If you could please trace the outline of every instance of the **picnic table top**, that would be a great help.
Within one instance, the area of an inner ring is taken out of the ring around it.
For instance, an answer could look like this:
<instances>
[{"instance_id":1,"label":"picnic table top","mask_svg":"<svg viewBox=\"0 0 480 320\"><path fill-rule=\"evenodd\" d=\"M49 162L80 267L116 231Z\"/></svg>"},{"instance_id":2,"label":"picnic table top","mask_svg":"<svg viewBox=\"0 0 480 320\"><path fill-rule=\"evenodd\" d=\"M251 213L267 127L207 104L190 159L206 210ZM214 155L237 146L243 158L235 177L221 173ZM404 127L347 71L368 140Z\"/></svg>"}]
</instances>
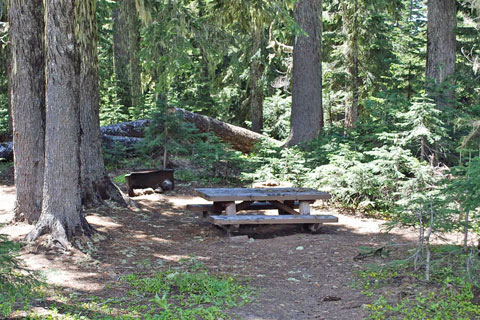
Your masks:
<instances>
[{"instance_id":1,"label":"picnic table top","mask_svg":"<svg viewBox=\"0 0 480 320\"><path fill-rule=\"evenodd\" d=\"M260 201L276 200L279 201L289 200L308 201L320 199L329 199L331 196L327 193L308 188L197 188L195 190L199 196L207 200L214 201Z\"/></svg>"}]
</instances>

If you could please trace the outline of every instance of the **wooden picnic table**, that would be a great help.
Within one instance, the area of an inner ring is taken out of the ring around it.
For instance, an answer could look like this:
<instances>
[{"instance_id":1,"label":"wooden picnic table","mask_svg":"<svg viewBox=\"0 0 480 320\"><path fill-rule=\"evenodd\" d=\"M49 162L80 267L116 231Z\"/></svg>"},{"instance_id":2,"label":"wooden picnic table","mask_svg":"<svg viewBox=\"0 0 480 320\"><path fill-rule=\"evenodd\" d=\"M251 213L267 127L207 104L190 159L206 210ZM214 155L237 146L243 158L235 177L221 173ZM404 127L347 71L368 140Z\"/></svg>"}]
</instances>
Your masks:
<instances>
[{"instance_id":1,"label":"wooden picnic table","mask_svg":"<svg viewBox=\"0 0 480 320\"><path fill-rule=\"evenodd\" d=\"M194 211L203 211L205 216L208 212L218 214L210 217L211 222L218 225L261 224L280 224L284 223L293 224L297 223L312 224L318 225L324 222L337 222L338 218L328 215L310 215L310 205L319 199L324 200L330 199L330 195L324 192L308 188L199 188L194 190L201 197L214 203L211 205L188 205L187 209ZM248 215L237 215L238 211L249 210L257 210L278 209L280 216Z\"/></svg>"}]
</instances>

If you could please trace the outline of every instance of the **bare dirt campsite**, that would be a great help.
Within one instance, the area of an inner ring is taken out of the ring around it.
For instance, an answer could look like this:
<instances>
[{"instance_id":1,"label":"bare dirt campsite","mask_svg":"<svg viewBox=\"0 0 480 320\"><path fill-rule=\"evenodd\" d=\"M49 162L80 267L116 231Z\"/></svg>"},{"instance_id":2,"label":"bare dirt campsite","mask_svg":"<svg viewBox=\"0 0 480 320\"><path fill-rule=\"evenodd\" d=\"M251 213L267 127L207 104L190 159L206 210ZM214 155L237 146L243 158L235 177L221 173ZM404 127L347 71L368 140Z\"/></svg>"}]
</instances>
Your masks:
<instances>
[{"instance_id":1,"label":"bare dirt campsite","mask_svg":"<svg viewBox=\"0 0 480 320\"><path fill-rule=\"evenodd\" d=\"M188 267L193 264L202 264L210 273L233 277L253 289L251 301L227 310L226 314L234 319L267 320L294 319L364 319L367 315L365 308L373 301L356 285L359 271L369 263L382 263L382 256L358 257L362 247L380 248L409 246L416 235L405 232L386 234L381 230L382 221L345 215L328 207L315 205L312 211L333 214L339 217L339 223L326 225L317 234L308 233L298 227L280 226L242 226L239 235L228 237L225 232L204 221L200 215L185 210L185 205L205 201L194 196L192 186L179 186L173 191L163 194L142 195L134 198L138 205L138 209L128 209L109 207L87 212L87 220L98 230L92 240L77 242L77 247L66 253L46 250L37 243L24 246L21 251L21 257L28 269L38 271L55 290L49 290L45 301L33 307L37 314L50 314L48 305L54 303L59 295L75 297L75 303L87 302L93 296L109 301L125 296L127 292L121 279L128 274L149 274L162 270L174 270ZM11 184L3 184L0 188L0 223L7 223L11 218L15 190ZM21 240L32 227L21 223L3 225L0 233L7 234L13 240ZM400 279L399 284L404 287L409 280ZM402 288L388 288L401 292ZM22 318L23 313L18 313L18 318Z\"/></svg>"}]
</instances>

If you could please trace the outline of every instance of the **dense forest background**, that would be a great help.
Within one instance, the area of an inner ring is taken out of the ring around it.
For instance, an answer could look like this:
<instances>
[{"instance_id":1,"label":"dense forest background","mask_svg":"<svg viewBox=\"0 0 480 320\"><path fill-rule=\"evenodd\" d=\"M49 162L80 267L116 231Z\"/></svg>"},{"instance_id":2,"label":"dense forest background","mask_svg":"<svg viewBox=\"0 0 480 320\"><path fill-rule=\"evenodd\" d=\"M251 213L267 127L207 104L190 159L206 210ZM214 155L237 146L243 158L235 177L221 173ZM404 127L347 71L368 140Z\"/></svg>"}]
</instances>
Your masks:
<instances>
[{"instance_id":1,"label":"dense forest background","mask_svg":"<svg viewBox=\"0 0 480 320\"><path fill-rule=\"evenodd\" d=\"M475 2L463 1L456 2L456 47L455 70L441 85L434 88L426 77L427 53L427 4L423 1L402 1L323 1L323 29L321 33L323 122L322 134L317 139L301 147L279 150L275 157L264 157L259 151L261 166L253 175L288 179L290 171L302 171L302 175L294 174L297 184L328 188L346 205L357 208L391 211L399 198L398 194L409 195L400 188L412 188L409 182L419 180L427 168L439 173L468 178L466 171L476 169L480 146L478 135L480 108L478 90L478 52L479 34ZM293 17L294 1L145 1L97 1L100 115L102 125L144 118L153 118L166 107L178 107L203 114L262 133L278 140L286 140L290 132L293 44L295 36L304 33ZM2 22L0 59L4 67L0 72L0 132L6 141L9 131L9 121L7 68L8 24ZM440 108L434 91L451 93ZM4 3L0 13L4 22L6 9ZM430 173L429 180L438 177Z\"/></svg>"},{"instance_id":2,"label":"dense forest background","mask_svg":"<svg viewBox=\"0 0 480 320\"><path fill-rule=\"evenodd\" d=\"M479 0L391 0L257 1L199 0L99 0L89 2L61 3L69 10L57 11L78 13L79 22L69 24L67 14L61 22L75 32L83 73L74 75L83 81L89 74L84 70L97 70L96 47L98 41L98 91L96 75L90 78L92 93L99 91L99 119L102 126L143 119L151 120L144 139L136 137L126 145L104 144L105 165L109 171L166 166L176 167L176 179L204 184L247 184L258 181L276 181L323 190L333 195L333 204L346 210L387 219L389 227L414 227L418 234L418 245L401 264L422 273L427 281L437 277L448 294L452 292L452 283L472 296L480 297L478 249L480 229L480 49ZM11 71L19 67L12 62L12 42L20 48L26 32L20 23L7 22L7 1L0 1L0 142L12 141L11 102ZM95 146L82 136L83 143L76 152L84 158L73 174L86 191L74 191L75 209L82 218L81 205L99 205L104 200L93 195L109 189L119 191L112 185L102 188L91 181L111 182L105 172L99 140ZM205 115L269 137L250 152L240 152L215 135L184 121L186 112ZM463 247L456 247L452 261L441 253L432 257L431 237L454 231L462 235ZM44 51L37 46L38 54L53 52L58 40L47 31ZM88 157L97 159L95 178L83 168L91 168ZM75 142L88 125L75 123ZM88 121L95 135L98 130L97 118ZM47 166L50 177L57 177L56 165ZM96 114L97 101L93 101L91 113L83 110L83 114ZM42 191L25 178L23 184ZM90 96L84 92L73 92L72 96ZM64 89L63 83L57 81L55 89ZM52 183L52 193L57 194L57 183ZM43 26L43 12L36 17ZM17 178L17 200L21 189ZM62 111L62 101L54 101ZM45 25L55 25L54 18ZM11 0L17 9L22 5ZM81 91L82 86L68 89ZM54 2L48 3L54 13Z\"/></svg>"},{"instance_id":3,"label":"dense forest background","mask_svg":"<svg viewBox=\"0 0 480 320\"><path fill-rule=\"evenodd\" d=\"M478 231L478 207L480 136L480 104L478 92L479 46L478 13L475 2L457 1L454 9L454 47L456 51L454 71L439 83L428 76L427 49L427 3L423 1L381 1L377 0L323 1L322 28L318 42L321 47L321 105L323 116L319 138L290 148L262 145L255 153L245 156L227 150L213 137L195 137L195 130L170 118L167 108L176 107L206 115L259 132L277 140L286 141L291 131L292 85L295 81L292 71L294 39L304 33L294 14L295 1L116 1L98 0L97 5L100 108L101 125L146 118L168 123L168 139L162 136L166 126L152 126L145 150L149 156L163 154L154 146L169 143L172 153L190 156L217 175L225 178L243 172L243 178L258 180L278 179L290 181L297 185L320 188L332 193L337 201L348 208L384 214L403 224L425 226L433 207L438 211L433 222L442 231L456 229ZM0 132L6 141L9 133L8 56L8 23L2 23L0 59L4 67L0 72ZM444 24L445 17L431 9L430 22ZM227 161L236 169L217 171L219 161ZM440 48L448 44L432 37ZM0 12L5 22L5 3ZM107 164L116 154L107 154Z\"/></svg>"}]
</instances>

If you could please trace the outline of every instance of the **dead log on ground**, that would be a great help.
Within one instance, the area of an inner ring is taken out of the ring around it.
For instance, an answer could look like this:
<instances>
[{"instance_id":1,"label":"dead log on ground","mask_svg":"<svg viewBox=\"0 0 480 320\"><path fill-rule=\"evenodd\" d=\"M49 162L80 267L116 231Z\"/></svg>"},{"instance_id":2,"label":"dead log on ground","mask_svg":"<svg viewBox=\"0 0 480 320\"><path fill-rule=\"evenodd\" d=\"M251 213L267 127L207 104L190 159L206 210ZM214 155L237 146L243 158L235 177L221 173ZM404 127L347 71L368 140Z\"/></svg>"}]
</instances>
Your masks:
<instances>
[{"instance_id":1,"label":"dead log on ground","mask_svg":"<svg viewBox=\"0 0 480 320\"><path fill-rule=\"evenodd\" d=\"M14 160L13 159L13 142L6 142L4 143L0 143L0 159L4 159L10 161Z\"/></svg>"},{"instance_id":2,"label":"dead log on ground","mask_svg":"<svg viewBox=\"0 0 480 320\"><path fill-rule=\"evenodd\" d=\"M144 119L139 120L119 123L101 127L101 131L103 135L114 136L132 137L139 138L145 138L145 129L149 124L152 120Z\"/></svg>"},{"instance_id":3,"label":"dead log on ground","mask_svg":"<svg viewBox=\"0 0 480 320\"><path fill-rule=\"evenodd\" d=\"M223 141L231 145L235 149L247 153L252 151L257 143L263 140L265 140L275 145L281 146L281 142L277 140L270 138L247 129L240 127L206 116L184 110L179 108L175 108L179 116L186 121L195 124L199 131L204 132L212 132L216 135Z\"/></svg>"},{"instance_id":4,"label":"dead log on ground","mask_svg":"<svg viewBox=\"0 0 480 320\"><path fill-rule=\"evenodd\" d=\"M117 147L121 147L125 149L127 150L125 151L136 151L139 142L143 141L143 138L120 136L104 135L106 134L102 135L102 142L103 146L107 148L107 149Z\"/></svg>"},{"instance_id":5,"label":"dead log on ground","mask_svg":"<svg viewBox=\"0 0 480 320\"><path fill-rule=\"evenodd\" d=\"M247 153L253 151L254 145L263 140L279 146L282 144L280 141L270 138L247 129L230 124L213 118L188 111L176 107L175 110L181 119L195 125L200 132L212 132L224 142L229 144L236 150ZM150 124L151 120L145 119L132 121L101 127L103 145L107 148L115 146L120 146L126 148L127 150L134 151L138 142L142 141L145 136L145 129ZM0 143L0 157L9 160L13 160L13 142Z\"/></svg>"}]
</instances>

